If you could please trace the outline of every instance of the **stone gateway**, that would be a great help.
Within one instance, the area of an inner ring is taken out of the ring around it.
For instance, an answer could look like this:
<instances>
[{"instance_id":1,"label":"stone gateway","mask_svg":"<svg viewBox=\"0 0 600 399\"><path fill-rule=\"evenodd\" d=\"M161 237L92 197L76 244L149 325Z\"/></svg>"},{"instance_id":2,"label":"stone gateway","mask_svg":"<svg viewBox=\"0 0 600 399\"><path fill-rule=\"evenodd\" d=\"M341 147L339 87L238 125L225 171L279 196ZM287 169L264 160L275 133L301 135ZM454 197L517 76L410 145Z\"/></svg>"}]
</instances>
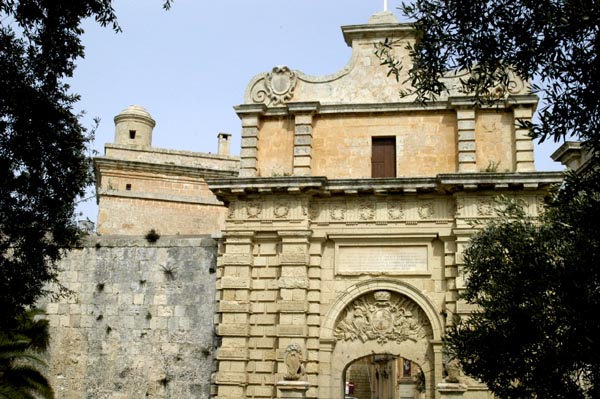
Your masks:
<instances>
[{"instance_id":1,"label":"stone gateway","mask_svg":"<svg viewBox=\"0 0 600 399\"><path fill-rule=\"evenodd\" d=\"M129 107L116 117L116 139L95 162L99 204L98 236L90 236L84 247L73 251L64 262L63 282L76 294L66 301L46 303L53 330L52 381L62 398L215 398L219 399L303 397L325 399L432 399L446 394L476 399L490 397L485 386L465 376L445 383L442 337L455 316L467 315L473 310L458 297L464 287L463 252L477 224L495 217L494 202L499 195L522 199L530 216L537 216L549 187L561 181L561 173L534 171L532 141L518 120L531 120L538 100L516 76L509 98L493 108L477 107L452 84L464 76L447 76L452 91L426 106L398 93L408 88L401 75L399 82L389 78L373 51L376 43L392 38L394 55L409 69L411 60L405 46L416 39L411 25L398 23L391 12L375 13L367 24L342 27L344 38L353 51L348 65L333 75L316 78L282 65L253 77L246 89L244 103L234 108L241 120L241 157L228 155L229 135L220 134L218 155L159 149L151 146L153 119L142 107ZM153 228L160 238L146 235Z\"/></svg>"}]
</instances>

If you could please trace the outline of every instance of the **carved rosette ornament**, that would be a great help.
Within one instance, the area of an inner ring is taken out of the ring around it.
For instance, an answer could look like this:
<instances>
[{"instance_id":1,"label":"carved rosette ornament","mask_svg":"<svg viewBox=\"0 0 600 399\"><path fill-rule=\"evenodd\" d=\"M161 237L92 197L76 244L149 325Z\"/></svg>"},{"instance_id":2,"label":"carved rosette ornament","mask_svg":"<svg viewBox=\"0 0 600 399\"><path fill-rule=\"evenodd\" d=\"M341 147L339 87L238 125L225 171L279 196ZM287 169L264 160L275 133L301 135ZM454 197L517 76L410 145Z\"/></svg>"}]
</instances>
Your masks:
<instances>
[{"instance_id":1,"label":"carved rosette ornament","mask_svg":"<svg viewBox=\"0 0 600 399\"><path fill-rule=\"evenodd\" d=\"M338 340L349 341L361 340L361 342L374 341L383 344L389 341L400 343L409 340L416 342L431 335L430 324L422 311L416 304L406 297L386 291L378 291L372 294L366 294L352 302L342 313L334 331L334 335Z\"/></svg>"},{"instance_id":2,"label":"carved rosette ornament","mask_svg":"<svg viewBox=\"0 0 600 399\"><path fill-rule=\"evenodd\" d=\"M287 370L287 374L283 376L285 380L299 380L305 373L303 364L303 360L302 349L299 344L294 343L287 346L284 356L284 360Z\"/></svg>"},{"instance_id":3,"label":"carved rosette ornament","mask_svg":"<svg viewBox=\"0 0 600 399\"><path fill-rule=\"evenodd\" d=\"M286 66L277 66L272 69L272 71L266 74L265 81L265 89L267 98L270 100L272 105L282 104L292 99L294 90L297 82L296 74Z\"/></svg>"}]
</instances>

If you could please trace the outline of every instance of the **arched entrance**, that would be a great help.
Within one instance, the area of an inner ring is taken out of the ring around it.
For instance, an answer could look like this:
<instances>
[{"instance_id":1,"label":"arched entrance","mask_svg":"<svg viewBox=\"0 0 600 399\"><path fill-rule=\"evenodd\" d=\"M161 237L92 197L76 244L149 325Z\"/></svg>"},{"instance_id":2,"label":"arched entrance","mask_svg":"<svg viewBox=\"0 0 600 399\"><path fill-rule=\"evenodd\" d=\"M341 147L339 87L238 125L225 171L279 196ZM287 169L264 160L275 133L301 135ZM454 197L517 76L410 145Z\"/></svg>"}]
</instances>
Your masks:
<instances>
[{"instance_id":1,"label":"arched entrance","mask_svg":"<svg viewBox=\"0 0 600 399\"><path fill-rule=\"evenodd\" d=\"M425 393L425 375L418 364L401 356L396 356L385 354L374 354L359 358L348 364L344 370L344 395L346 399L421 399Z\"/></svg>"},{"instance_id":2,"label":"arched entrance","mask_svg":"<svg viewBox=\"0 0 600 399\"><path fill-rule=\"evenodd\" d=\"M322 358L327 364L319 378L319 396L325 398L344 398L347 368L360 359L368 359L375 355L376 365L386 363L385 367L390 368L392 359L406 359L417 365L425 382L424 393L417 396L404 396L408 398L434 399L435 395L435 384L441 380L441 321L434 307L413 287L401 282L387 279L378 279L357 284L346 292L332 307L325 320L321 342ZM372 396L371 399L400 399L399 387L395 382L391 390L389 383L385 391L387 396ZM394 366L397 374L398 366L396 362Z\"/></svg>"}]
</instances>

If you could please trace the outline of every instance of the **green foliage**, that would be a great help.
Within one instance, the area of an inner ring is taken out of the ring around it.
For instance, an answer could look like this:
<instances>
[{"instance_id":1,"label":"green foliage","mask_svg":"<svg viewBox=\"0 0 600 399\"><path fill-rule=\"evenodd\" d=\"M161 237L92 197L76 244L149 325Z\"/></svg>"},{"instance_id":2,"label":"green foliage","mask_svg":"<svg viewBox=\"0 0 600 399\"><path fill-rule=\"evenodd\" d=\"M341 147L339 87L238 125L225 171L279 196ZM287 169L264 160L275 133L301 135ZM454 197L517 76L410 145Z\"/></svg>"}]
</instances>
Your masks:
<instances>
[{"instance_id":1,"label":"green foliage","mask_svg":"<svg viewBox=\"0 0 600 399\"><path fill-rule=\"evenodd\" d=\"M0 2L0 275L0 327L4 329L6 323L43 295L49 282L57 283L57 263L64 249L76 245L80 233L74 221L75 202L92 181L91 166L86 147L93 135L80 124L80 115L74 114L74 106L79 98L64 81L74 74L76 60L84 55L84 47L81 41L83 19L93 18L101 25L119 31L111 0L47 1L7 0ZM172 1L165 1L162 7L169 8Z\"/></svg>"},{"instance_id":2,"label":"green foliage","mask_svg":"<svg viewBox=\"0 0 600 399\"><path fill-rule=\"evenodd\" d=\"M567 398L571 399L600 397L600 287L600 269L596 266L600 255L597 224L600 219L600 175L596 172L583 175L569 174L564 187L539 221L528 219L519 204L514 202L505 202L499 219L492 222L473 237L465 253L465 272L469 279L463 298L469 303L478 305L478 311L449 330L447 334L446 345L451 354L459 359L466 373L482 380L500 398Z\"/></svg>"},{"instance_id":3,"label":"green foliage","mask_svg":"<svg viewBox=\"0 0 600 399\"><path fill-rule=\"evenodd\" d=\"M152 244L157 242L160 237L160 234L154 229L150 229L145 236L145 238L147 242Z\"/></svg>"},{"instance_id":4,"label":"green foliage","mask_svg":"<svg viewBox=\"0 0 600 399\"><path fill-rule=\"evenodd\" d=\"M36 318L44 312L37 310L31 310L23 313L13 320L13 329L7 332L0 332L0 398L13 399L32 399L40 397L46 399L54 399L54 393L48 381L40 370L47 366L40 356L47 349L49 341L48 324L47 320Z\"/></svg>"},{"instance_id":5,"label":"green foliage","mask_svg":"<svg viewBox=\"0 0 600 399\"><path fill-rule=\"evenodd\" d=\"M600 64L599 49L600 3L590 0L568 1L534 0L502 0L492 1L470 0L416 0L402 5L402 12L414 21L418 32L416 44L409 48L414 63L408 71L409 80L419 101L428 101L449 90L443 77L453 72L466 71L471 73L461 80L463 91L480 103L492 102L505 98L514 82L514 75L526 80L533 80L539 84L533 88L541 94L544 106L540 113L540 124L532 127L534 136L541 139L552 138L558 140L572 135L590 143L593 148L599 148L600 140L596 132L600 130L600 104L597 100ZM397 65L384 56L382 60L392 67L392 72L398 77Z\"/></svg>"},{"instance_id":6,"label":"green foliage","mask_svg":"<svg viewBox=\"0 0 600 399\"><path fill-rule=\"evenodd\" d=\"M532 88L541 96L543 106L539 113L539 124L522 121L540 141L551 138L557 141L572 137L582 140L593 157L588 171L580 175L570 174L543 216L537 221L528 219L516 203L505 203L501 217L475 235L465 255L465 268L468 278L464 298L480 310L448 331L446 343L451 354L459 359L465 372L484 381L499 398L600 398L600 315L600 283L598 222L600 218L600 174L598 170L600 149L600 103L597 98L600 82L600 3L596 1L503 0L493 1L465 0L417 0L402 5L402 12L416 23L416 42L407 48L414 62L407 71L408 95L414 95L417 101L426 103L449 91L447 77L460 76L460 90L478 105L491 105L507 99L517 79L536 82ZM392 75L399 79L402 65L395 62L390 51L394 43L387 40L377 46L376 53Z\"/></svg>"}]
</instances>

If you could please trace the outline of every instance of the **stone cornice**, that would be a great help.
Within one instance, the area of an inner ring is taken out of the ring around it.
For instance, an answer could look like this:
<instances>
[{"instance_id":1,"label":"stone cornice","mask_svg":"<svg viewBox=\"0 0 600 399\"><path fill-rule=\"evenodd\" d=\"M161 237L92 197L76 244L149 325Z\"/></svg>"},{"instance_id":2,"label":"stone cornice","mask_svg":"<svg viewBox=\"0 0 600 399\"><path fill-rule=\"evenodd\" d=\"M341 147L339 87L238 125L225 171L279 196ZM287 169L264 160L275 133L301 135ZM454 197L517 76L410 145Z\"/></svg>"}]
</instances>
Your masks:
<instances>
[{"instance_id":1,"label":"stone cornice","mask_svg":"<svg viewBox=\"0 0 600 399\"><path fill-rule=\"evenodd\" d=\"M379 23L377 24L367 24L342 26L342 30L345 42L348 46L352 46L352 42L357 39L368 37L386 38L387 37L396 37L401 34L409 34L414 35L415 31L414 25L410 23Z\"/></svg>"},{"instance_id":2,"label":"stone cornice","mask_svg":"<svg viewBox=\"0 0 600 399\"><path fill-rule=\"evenodd\" d=\"M437 177L438 184L447 191L449 190L454 191L464 189L479 189L546 189L553 185L561 183L564 177L563 172L528 172L526 173L471 173L439 174Z\"/></svg>"},{"instance_id":3,"label":"stone cornice","mask_svg":"<svg viewBox=\"0 0 600 399\"><path fill-rule=\"evenodd\" d=\"M376 179L367 178L355 179L329 179L325 177L316 176L300 177L302 176L219 179L207 179L206 182L219 199L235 196L241 196L257 194L303 194L317 196L372 194L377 195L384 195L396 193L451 193L466 190L546 190L553 185L558 184L563 180L563 172L531 172L529 173L468 173L440 174L435 177L394 178Z\"/></svg>"},{"instance_id":4,"label":"stone cornice","mask_svg":"<svg viewBox=\"0 0 600 399\"><path fill-rule=\"evenodd\" d=\"M105 150L110 150L112 149L129 151L133 153L139 154L139 153L155 155L170 155L188 157L186 158L215 160L239 162L239 157L232 155L224 155L204 153L189 151L168 149L152 147L144 147L133 145L111 143L107 143L105 146Z\"/></svg>"},{"instance_id":5,"label":"stone cornice","mask_svg":"<svg viewBox=\"0 0 600 399\"><path fill-rule=\"evenodd\" d=\"M424 103L411 101L412 102L374 103L360 103L330 104L314 102L305 102L291 103L281 106L265 108L264 105L249 104L241 105L234 108L240 117L245 114L249 114L265 116L283 116L296 113L303 107L318 114L364 113L409 112L425 112L449 110L454 110L460 108L495 109L506 109L518 106L536 106L538 101L537 96L531 95L512 95L507 99L492 105L481 105L476 107L474 100L470 97L453 97L447 100Z\"/></svg>"},{"instance_id":6,"label":"stone cornice","mask_svg":"<svg viewBox=\"0 0 600 399\"><path fill-rule=\"evenodd\" d=\"M237 170L219 170L196 167L192 167L176 165L152 163L136 161L129 161L113 159L101 157L98 157L93 159L95 169L97 174L101 173L105 170L122 170L145 173L160 174L191 177L196 178L225 178L237 175Z\"/></svg>"}]
</instances>

